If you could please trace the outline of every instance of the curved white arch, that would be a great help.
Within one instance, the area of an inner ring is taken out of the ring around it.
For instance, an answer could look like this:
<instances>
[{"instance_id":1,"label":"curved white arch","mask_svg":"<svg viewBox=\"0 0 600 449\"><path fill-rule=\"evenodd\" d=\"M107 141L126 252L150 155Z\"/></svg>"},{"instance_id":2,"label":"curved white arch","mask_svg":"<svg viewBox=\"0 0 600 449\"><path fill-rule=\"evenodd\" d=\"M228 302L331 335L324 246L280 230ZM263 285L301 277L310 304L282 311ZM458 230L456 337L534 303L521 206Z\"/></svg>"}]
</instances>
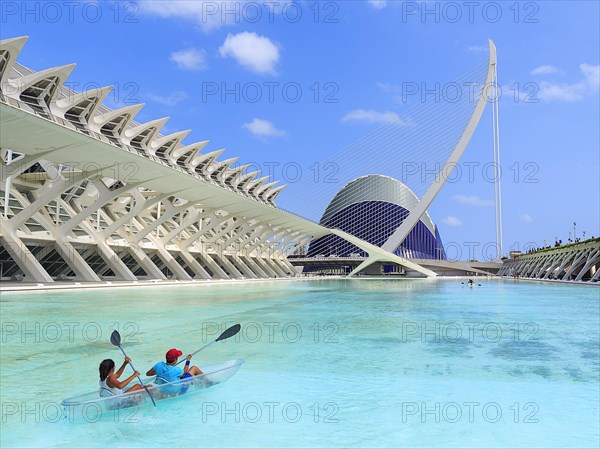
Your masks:
<instances>
[{"instance_id":1,"label":"curved white arch","mask_svg":"<svg viewBox=\"0 0 600 449\"><path fill-rule=\"evenodd\" d=\"M440 171L438 175L421 199L417 207L410 212L409 216L405 219L401 225L389 238L382 247L385 250L393 253L404 240L425 213L437 195L456 166L469 143L485 109L488 99L486 91L492 84L497 61L496 48L492 40L489 40L489 48L490 56L487 76L483 91L479 99L472 115L459 141L450 155L444 166Z\"/></svg>"}]
</instances>

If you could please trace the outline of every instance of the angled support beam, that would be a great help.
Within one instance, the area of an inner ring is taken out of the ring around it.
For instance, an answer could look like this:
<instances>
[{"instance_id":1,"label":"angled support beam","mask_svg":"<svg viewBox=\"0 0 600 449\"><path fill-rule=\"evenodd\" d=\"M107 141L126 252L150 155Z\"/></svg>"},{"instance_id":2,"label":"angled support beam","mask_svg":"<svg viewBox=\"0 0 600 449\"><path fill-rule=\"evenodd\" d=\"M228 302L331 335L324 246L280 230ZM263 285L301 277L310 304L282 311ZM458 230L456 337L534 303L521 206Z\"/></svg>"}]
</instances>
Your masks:
<instances>
[{"instance_id":1,"label":"angled support beam","mask_svg":"<svg viewBox=\"0 0 600 449\"><path fill-rule=\"evenodd\" d=\"M590 251L585 264L581 269L578 275L576 276L575 281L582 281L583 277L590 269L594 265L598 262L600 262L600 250L593 251L591 249Z\"/></svg>"},{"instance_id":2,"label":"angled support beam","mask_svg":"<svg viewBox=\"0 0 600 449\"><path fill-rule=\"evenodd\" d=\"M96 246L99 254L107 265L114 273L117 279L127 281L133 281L137 279L136 277L109 245L104 237L85 219L79 222L82 229L91 237L93 242ZM74 210L67 202L60 200L62 208L72 217L77 216ZM66 233L60 232L60 226L55 234L55 238L60 242L65 242L66 237Z\"/></svg>"},{"instance_id":3,"label":"angled support beam","mask_svg":"<svg viewBox=\"0 0 600 449\"><path fill-rule=\"evenodd\" d=\"M7 180L7 179L16 177L20 175L39 161L46 156L58 150L52 150L30 155L26 155L8 163L0 162L0 182L3 186Z\"/></svg>"},{"instance_id":4,"label":"angled support beam","mask_svg":"<svg viewBox=\"0 0 600 449\"><path fill-rule=\"evenodd\" d=\"M144 211L149 209L158 203L165 200L171 196L171 194L159 194L149 199L145 199L141 193L137 190L132 191L132 192L135 203L132 209L127 213L123 215L109 225L103 232L104 237L108 237L114 233L120 228L131 221Z\"/></svg>"},{"instance_id":5,"label":"angled support beam","mask_svg":"<svg viewBox=\"0 0 600 449\"><path fill-rule=\"evenodd\" d=\"M170 204L166 211L157 218L151 223L146 225L141 229L133 236L131 238L131 242L138 243L151 234L155 230L160 226L170 219L175 215L180 212L191 207L191 204L187 203L182 205L176 206Z\"/></svg>"},{"instance_id":6,"label":"angled support beam","mask_svg":"<svg viewBox=\"0 0 600 449\"><path fill-rule=\"evenodd\" d=\"M573 262L563 277L564 280L570 280L571 276L575 270L583 264L588 252L586 251L582 251L576 256Z\"/></svg>"},{"instance_id":7,"label":"angled support beam","mask_svg":"<svg viewBox=\"0 0 600 449\"><path fill-rule=\"evenodd\" d=\"M247 256L245 256L244 259L245 260L247 264L257 276L257 277L262 278L269 278L268 274L264 272L260 265L256 262L255 257Z\"/></svg>"},{"instance_id":8,"label":"angled support beam","mask_svg":"<svg viewBox=\"0 0 600 449\"><path fill-rule=\"evenodd\" d=\"M230 274L230 278L232 275L234 278L238 278L242 276L242 274L233 263L229 260L225 254L221 253L222 254L215 254L214 257L218 259L221 264L226 267Z\"/></svg>"},{"instance_id":9,"label":"angled support beam","mask_svg":"<svg viewBox=\"0 0 600 449\"><path fill-rule=\"evenodd\" d=\"M195 274L195 278L206 279L211 279L210 275L200 263L186 249L179 246L180 250L180 255L184 261L188 266Z\"/></svg>"},{"instance_id":10,"label":"angled support beam","mask_svg":"<svg viewBox=\"0 0 600 449\"><path fill-rule=\"evenodd\" d=\"M58 230L61 234L65 235L70 232L82 222L107 204L125 193L138 188L141 184L138 183L125 185L112 191L104 185L103 181L99 180L93 183L99 193L95 201L87 207L83 207L81 211L71 218L66 222L59 226Z\"/></svg>"},{"instance_id":11,"label":"angled support beam","mask_svg":"<svg viewBox=\"0 0 600 449\"><path fill-rule=\"evenodd\" d=\"M258 277L256 275L248 266L237 253L231 257L236 261L236 265L239 269L244 275L245 277L250 278L254 278Z\"/></svg>"},{"instance_id":12,"label":"angled support beam","mask_svg":"<svg viewBox=\"0 0 600 449\"><path fill-rule=\"evenodd\" d=\"M197 248L198 252L193 254L194 257L202 262L201 265L203 264L207 266L211 271L215 277L223 279L229 279L229 275L220 267L210 255L205 252L203 248L200 247L196 244L192 245Z\"/></svg>"},{"instance_id":13,"label":"angled support beam","mask_svg":"<svg viewBox=\"0 0 600 449\"><path fill-rule=\"evenodd\" d=\"M27 247L16 235L16 233L10 232L3 234L0 238L2 245L26 276L26 282L51 283L55 281L52 278L46 271Z\"/></svg>"},{"instance_id":14,"label":"angled support beam","mask_svg":"<svg viewBox=\"0 0 600 449\"><path fill-rule=\"evenodd\" d=\"M5 222L5 226L9 227L11 230L15 230L19 228L29 219L50 202L58 198L63 193L76 184L84 180L88 175L79 174L71 177L71 179L67 179L61 176L54 182L47 181L45 186L33 203L30 204L9 220Z\"/></svg>"}]
</instances>

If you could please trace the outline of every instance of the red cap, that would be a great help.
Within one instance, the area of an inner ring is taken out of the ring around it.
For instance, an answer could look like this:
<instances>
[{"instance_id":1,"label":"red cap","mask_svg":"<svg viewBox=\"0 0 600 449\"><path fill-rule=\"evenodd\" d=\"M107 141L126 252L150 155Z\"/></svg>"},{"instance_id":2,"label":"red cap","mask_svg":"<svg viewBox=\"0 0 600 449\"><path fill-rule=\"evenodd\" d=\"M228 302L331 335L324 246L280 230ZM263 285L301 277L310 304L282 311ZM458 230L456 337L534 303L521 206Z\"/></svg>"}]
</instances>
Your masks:
<instances>
[{"instance_id":1,"label":"red cap","mask_svg":"<svg viewBox=\"0 0 600 449\"><path fill-rule=\"evenodd\" d=\"M166 360L169 361L173 361L175 360L183 354L182 351L172 348L166 354Z\"/></svg>"}]
</instances>

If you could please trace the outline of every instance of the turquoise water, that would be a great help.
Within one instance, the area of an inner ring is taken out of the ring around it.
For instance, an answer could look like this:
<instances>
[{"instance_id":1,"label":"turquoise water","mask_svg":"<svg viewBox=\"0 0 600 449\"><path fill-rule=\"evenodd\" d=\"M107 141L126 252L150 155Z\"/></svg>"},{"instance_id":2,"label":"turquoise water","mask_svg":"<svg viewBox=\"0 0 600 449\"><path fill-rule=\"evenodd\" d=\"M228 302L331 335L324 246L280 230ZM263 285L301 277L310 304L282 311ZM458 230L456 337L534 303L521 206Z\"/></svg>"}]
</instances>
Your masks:
<instances>
[{"instance_id":1,"label":"turquoise water","mask_svg":"<svg viewBox=\"0 0 600 449\"><path fill-rule=\"evenodd\" d=\"M355 280L289 281L214 286L95 290L22 295L2 294L1 398L2 416L1 447L483 447L599 447L599 317L600 289L593 287L486 280L481 287L468 288L456 280ZM122 354L108 342L111 330L119 329L126 349L140 371L145 371L172 346L190 353L217 336L218 328L238 322L244 326L236 338L213 346L192 359L198 364L241 358L247 360L239 372L226 383L189 395L113 415L77 417L74 421L57 419L58 405L63 398L97 389L97 363L108 356L120 363Z\"/></svg>"}]
</instances>

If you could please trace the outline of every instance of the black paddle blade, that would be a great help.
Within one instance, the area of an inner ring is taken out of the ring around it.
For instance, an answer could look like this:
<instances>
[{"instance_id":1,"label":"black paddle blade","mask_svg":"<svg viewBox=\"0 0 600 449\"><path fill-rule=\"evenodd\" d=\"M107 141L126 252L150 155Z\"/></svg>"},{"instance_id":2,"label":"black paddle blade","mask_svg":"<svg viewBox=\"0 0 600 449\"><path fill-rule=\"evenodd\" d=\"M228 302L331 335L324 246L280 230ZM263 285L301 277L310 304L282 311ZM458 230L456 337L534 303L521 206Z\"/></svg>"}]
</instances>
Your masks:
<instances>
[{"instance_id":1,"label":"black paddle blade","mask_svg":"<svg viewBox=\"0 0 600 449\"><path fill-rule=\"evenodd\" d=\"M216 340L217 342L220 341L227 339L235 335L239 332L241 328L241 324L237 324L225 330Z\"/></svg>"},{"instance_id":2,"label":"black paddle blade","mask_svg":"<svg viewBox=\"0 0 600 449\"><path fill-rule=\"evenodd\" d=\"M121 342L121 338L119 332L116 330L114 330L111 335L110 340L113 345L118 346L119 346Z\"/></svg>"}]
</instances>

